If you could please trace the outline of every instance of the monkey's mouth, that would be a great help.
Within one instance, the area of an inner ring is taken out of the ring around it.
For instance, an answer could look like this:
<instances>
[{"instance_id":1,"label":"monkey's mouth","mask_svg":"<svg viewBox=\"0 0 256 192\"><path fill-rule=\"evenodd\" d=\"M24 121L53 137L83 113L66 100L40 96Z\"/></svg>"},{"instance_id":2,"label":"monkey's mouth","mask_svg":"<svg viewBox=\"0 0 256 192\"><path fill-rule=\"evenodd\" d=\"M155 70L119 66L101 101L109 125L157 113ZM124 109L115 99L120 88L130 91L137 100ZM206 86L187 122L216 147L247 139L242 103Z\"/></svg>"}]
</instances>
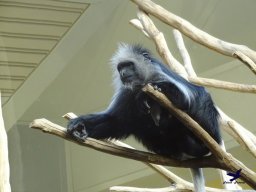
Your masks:
<instances>
[{"instance_id":1,"label":"monkey's mouth","mask_svg":"<svg viewBox=\"0 0 256 192\"><path fill-rule=\"evenodd\" d=\"M132 75L128 75L126 76L122 76L121 79L123 83L131 83L133 78L133 76Z\"/></svg>"}]
</instances>

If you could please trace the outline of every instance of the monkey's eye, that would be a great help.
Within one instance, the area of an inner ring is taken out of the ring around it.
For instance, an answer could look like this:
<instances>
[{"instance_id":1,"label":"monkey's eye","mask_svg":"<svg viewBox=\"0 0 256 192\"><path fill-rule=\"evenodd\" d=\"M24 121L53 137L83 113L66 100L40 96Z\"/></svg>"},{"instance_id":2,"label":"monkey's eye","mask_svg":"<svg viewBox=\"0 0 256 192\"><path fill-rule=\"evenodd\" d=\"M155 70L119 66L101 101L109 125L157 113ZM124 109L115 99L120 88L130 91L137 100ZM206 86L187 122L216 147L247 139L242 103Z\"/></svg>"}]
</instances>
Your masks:
<instances>
[{"instance_id":1,"label":"monkey's eye","mask_svg":"<svg viewBox=\"0 0 256 192\"><path fill-rule=\"evenodd\" d=\"M141 54L145 57L143 58L145 58L149 60L151 60L150 57L149 53L145 52Z\"/></svg>"}]
</instances>

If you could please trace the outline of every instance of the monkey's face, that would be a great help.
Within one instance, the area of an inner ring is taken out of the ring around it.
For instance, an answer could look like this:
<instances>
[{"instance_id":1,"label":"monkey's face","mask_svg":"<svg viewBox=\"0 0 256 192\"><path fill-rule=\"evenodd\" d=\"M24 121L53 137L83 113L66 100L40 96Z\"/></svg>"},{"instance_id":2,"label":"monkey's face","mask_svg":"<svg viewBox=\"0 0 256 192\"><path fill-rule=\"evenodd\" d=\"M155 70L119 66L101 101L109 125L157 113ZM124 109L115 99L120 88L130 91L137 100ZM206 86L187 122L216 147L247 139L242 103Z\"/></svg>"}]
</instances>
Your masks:
<instances>
[{"instance_id":1,"label":"monkey's face","mask_svg":"<svg viewBox=\"0 0 256 192\"><path fill-rule=\"evenodd\" d=\"M152 57L149 51L139 46L131 46L127 44L120 44L118 49L111 59L112 68L114 72L114 83L115 87L117 90L121 88L127 88L132 90L141 88L146 84L153 78L154 78L155 74L159 72L160 71L156 69L157 65L152 62Z\"/></svg>"},{"instance_id":2,"label":"monkey's face","mask_svg":"<svg viewBox=\"0 0 256 192\"><path fill-rule=\"evenodd\" d=\"M123 85L129 88L135 89L134 88L143 86L144 84L145 78L143 75L136 66L134 62L130 61L123 61L125 62L121 62L117 65L117 69L119 73L120 79L122 81Z\"/></svg>"}]
</instances>

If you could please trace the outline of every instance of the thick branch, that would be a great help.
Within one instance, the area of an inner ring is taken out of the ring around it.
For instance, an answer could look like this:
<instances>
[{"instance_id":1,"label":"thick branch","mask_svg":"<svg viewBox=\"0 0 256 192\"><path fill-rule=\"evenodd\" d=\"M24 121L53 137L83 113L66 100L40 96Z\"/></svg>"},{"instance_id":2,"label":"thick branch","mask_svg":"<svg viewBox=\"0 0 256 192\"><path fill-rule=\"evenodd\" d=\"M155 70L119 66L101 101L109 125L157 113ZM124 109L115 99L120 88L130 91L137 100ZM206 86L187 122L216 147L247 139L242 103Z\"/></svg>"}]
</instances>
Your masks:
<instances>
[{"instance_id":1,"label":"thick branch","mask_svg":"<svg viewBox=\"0 0 256 192\"><path fill-rule=\"evenodd\" d=\"M185 113L179 109L173 106L173 105L164 94L155 90L151 85L146 85L143 89L143 91L150 95L150 96L162 105L168 109L170 113L175 115L186 127L190 127L190 128L197 137L201 139L210 150L214 156L221 159L225 153L221 148L217 142L205 131L201 126Z\"/></svg>"},{"instance_id":2,"label":"thick branch","mask_svg":"<svg viewBox=\"0 0 256 192\"><path fill-rule=\"evenodd\" d=\"M237 58L237 54L235 53L239 52L246 56L251 60L253 61L253 62L250 68L252 68L254 73L256 74L256 52L245 46L229 43L212 36L205 32L197 28L187 21L180 17L172 13L171 13L162 7L156 4L149 0L130 0L135 3L139 6L139 8L152 15L156 17L165 23L177 29L182 33L196 42L201 44L205 46L222 54L232 57ZM249 64L239 57L247 66Z\"/></svg>"},{"instance_id":3,"label":"thick branch","mask_svg":"<svg viewBox=\"0 0 256 192\"><path fill-rule=\"evenodd\" d=\"M146 162L144 162L145 164L157 172L165 178L171 183L178 183L183 186L192 188L193 186L193 184L181 178L174 174L170 171L164 167L160 165L157 165ZM134 148L129 145L118 140L111 139L113 140L108 140L108 142L112 143L112 144L127 148L134 149ZM68 120L78 117L75 114L70 112L71 113L64 114L66 115L62 116Z\"/></svg>"},{"instance_id":4,"label":"thick branch","mask_svg":"<svg viewBox=\"0 0 256 192\"><path fill-rule=\"evenodd\" d=\"M194 185L192 183L185 180L179 177L173 173L171 171L160 165L153 164L145 162L144 161L145 164L157 172L165 178L171 183L175 183L176 185L172 187L162 188L155 189L135 188L131 187L115 186L110 188L110 191L145 191L143 192L150 191L148 192L153 191L178 191L182 190L183 191L187 190L191 191L194 189ZM118 140L113 140L108 140L108 142L112 143L112 144L127 148L134 149L134 148ZM73 113L68 113L63 116L63 117L69 120L78 117ZM206 191L213 192L223 192L223 189L218 189L214 188L206 187ZM223 171L223 172L227 173L224 171Z\"/></svg>"},{"instance_id":5,"label":"thick branch","mask_svg":"<svg viewBox=\"0 0 256 192\"><path fill-rule=\"evenodd\" d=\"M216 160L213 156L202 158L204 159L195 159L184 161L179 161L163 157L156 154L140 151L114 145L107 142L97 140L90 138L86 139L84 142L76 141L69 137L66 132L66 128L64 128L49 121L45 119L37 119L32 122L30 126L32 128L39 129L46 133L48 133L65 139L73 142L80 145L92 148L96 150L118 156L136 160L141 161L170 166L177 167L183 167L187 168L194 167L210 167L224 169L230 171L235 171L242 168L241 178L251 186L256 188L256 185L252 178L255 174L234 158L230 155L225 155L229 158L224 158L220 160Z\"/></svg>"},{"instance_id":6,"label":"thick branch","mask_svg":"<svg viewBox=\"0 0 256 192\"><path fill-rule=\"evenodd\" d=\"M196 122L190 117L186 114L180 110L174 107L170 101L168 100L166 96L159 92L155 90L152 86L148 85L147 85L143 88L143 92L144 91L157 101L162 105L168 109L170 113L174 115L183 123L200 139L204 142L204 143L210 150L216 158L219 163L223 166L226 167L234 172L235 172L241 168L243 170L241 173L242 179L249 185L255 189L256 189L256 174L251 170L232 156L232 155L227 153L221 149L221 148L211 136Z\"/></svg>"},{"instance_id":7,"label":"thick branch","mask_svg":"<svg viewBox=\"0 0 256 192\"><path fill-rule=\"evenodd\" d=\"M146 162L163 165L175 167L187 167L185 168L194 167L207 167L220 168L225 169L225 167L219 166L216 162L212 156L201 159L195 159L184 161L179 161L172 159L166 158L159 155L147 152L126 148L111 144L108 142L97 140L92 138L88 138L82 142L71 139L65 130L67 129L51 122L46 119L35 119L30 125L31 128L42 130L43 132L51 134L65 139L73 142L79 145L89 147L99 151L107 153L118 156L136 160Z\"/></svg>"},{"instance_id":8,"label":"thick branch","mask_svg":"<svg viewBox=\"0 0 256 192\"><path fill-rule=\"evenodd\" d=\"M171 159L166 158L158 155L146 152L139 151L110 144L110 143L89 138L82 142L72 140L66 133L66 129L58 125L54 124L49 121L45 119L39 119L33 121L30 126L31 127L36 129L40 129L45 132L61 137L76 143L80 145L89 147L106 153L136 160L141 161L170 166L177 167L184 167L188 168L193 167L210 167L223 169L234 172L241 168L242 168L241 178L251 186L256 188L255 173L250 170L237 160L233 158L230 154L222 154L221 158L217 160L218 164L213 156L212 156L201 159L195 159L184 161L179 161ZM161 96L158 98L162 99ZM218 149L215 150L218 151Z\"/></svg>"}]
</instances>

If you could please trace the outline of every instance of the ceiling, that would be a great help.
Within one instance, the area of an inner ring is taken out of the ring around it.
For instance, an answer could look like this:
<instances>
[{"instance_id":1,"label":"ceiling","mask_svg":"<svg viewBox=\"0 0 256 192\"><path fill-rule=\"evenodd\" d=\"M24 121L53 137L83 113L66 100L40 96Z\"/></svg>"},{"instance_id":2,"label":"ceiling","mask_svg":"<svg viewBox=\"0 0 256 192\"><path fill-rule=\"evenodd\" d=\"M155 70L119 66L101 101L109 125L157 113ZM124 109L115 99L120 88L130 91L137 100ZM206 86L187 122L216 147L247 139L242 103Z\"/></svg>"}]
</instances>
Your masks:
<instances>
[{"instance_id":1,"label":"ceiling","mask_svg":"<svg viewBox=\"0 0 256 192\"><path fill-rule=\"evenodd\" d=\"M41 1L21 0L21 1L10 0L6 1L2 0L0 2L0 84L0 89L2 93L3 104L5 104L8 100L23 83L27 78L35 69L51 52L62 38L74 24L84 11L88 8L89 4L85 3L62 1L51 1L47 0Z\"/></svg>"},{"instance_id":2,"label":"ceiling","mask_svg":"<svg viewBox=\"0 0 256 192\"><path fill-rule=\"evenodd\" d=\"M119 42L141 43L156 53L154 44L136 29L127 23L136 16L136 6L128 0L36 0L16 0L4 1L0 0L0 87L2 94L4 119L9 138L12 173L12 185L18 191L59 191L92 192L105 191L110 186L119 184L127 184L137 186L164 186L168 184L150 170L140 163L115 157L80 147L69 142L28 129L28 124L34 119L43 117L66 127L66 121L62 118L63 114L72 111L78 114L88 113L104 109L110 101L113 93L111 83L112 75L108 63ZM255 36L256 24L255 0L224 0L175 0L169 1L157 0L156 2L180 16L186 19L199 28L217 37L230 42L246 45L256 50L256 40ZM197 73L202 76L251 84L256 84L255 76L245 67L240 62L209 50L185 37L185 42ZM256 102L255 96L251 94L243 94L209 88L217 105L249 129L254 132L255 123L251 115L256 112L251 106ZM156 24L164 33L170 49L175 57L180 58L172 36L171 28L153 18ZM253 162L248 156L244 155L231 138L224 135L228 148L234 152L238 152L245 162L252 166ZM187 177L187 171L174 169L181 175ZM130 138L127 142L139 148L141 147ZM214 176L207 174L210 181L214 181ZM29 183L34 180L33 186ZM55 184L50 182L56 180Z\"/></svg>"}]
</instances>

